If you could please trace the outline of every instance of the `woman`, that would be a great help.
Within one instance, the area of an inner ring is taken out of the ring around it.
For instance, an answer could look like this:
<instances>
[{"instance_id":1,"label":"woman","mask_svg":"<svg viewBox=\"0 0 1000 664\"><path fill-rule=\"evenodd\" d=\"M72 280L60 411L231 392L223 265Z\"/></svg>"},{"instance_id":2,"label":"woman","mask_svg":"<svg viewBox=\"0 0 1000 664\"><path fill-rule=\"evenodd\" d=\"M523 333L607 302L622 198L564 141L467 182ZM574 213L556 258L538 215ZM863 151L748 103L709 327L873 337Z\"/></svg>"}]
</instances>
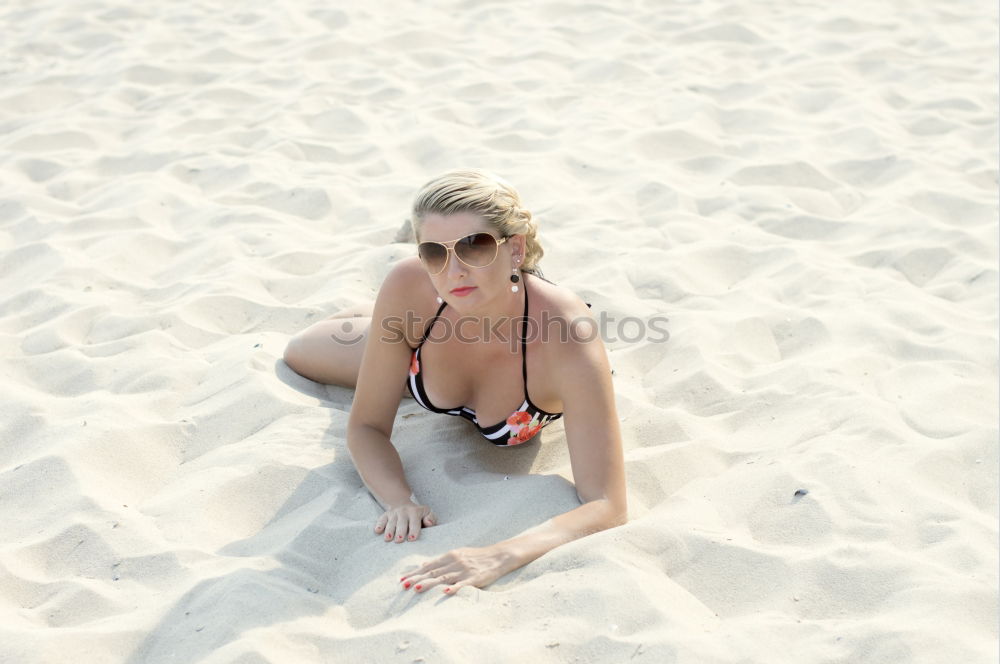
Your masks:
<instances>
[{"instance_id":1,"label":"woman","mask_svg":"<svg viewBox=\"0 0 1000 664\"><path fill-rule=\"evenodd\" d=\"M313 380L357 388L347 429L347 446L361 478L384 509L373 531L396 543L417 540L422 528L437 525L435 514L412 495L398 454L390 439L402 389L409 390L420 405L435 412L465 417L493 444L511 446L529 442L548 423L563 416L575 486L582 505L516 537L489 546L457 549L427 562L400 580L404 588L423 592L443 584L443 592L452 594L465 585L483 587L563 543L627 522L623 454L607 355L587 306L574 293L541 278L536 266L543 252L536 238L536 224L510 184L479 169L447 172L426 184L415 199L412 221L418 244L418 256L400 261L387 275L368 319L347 311L315 324L291 340L283 358L293 370ZM360 326L364 335L350 337Z\"/></svg>"}]
</instances>

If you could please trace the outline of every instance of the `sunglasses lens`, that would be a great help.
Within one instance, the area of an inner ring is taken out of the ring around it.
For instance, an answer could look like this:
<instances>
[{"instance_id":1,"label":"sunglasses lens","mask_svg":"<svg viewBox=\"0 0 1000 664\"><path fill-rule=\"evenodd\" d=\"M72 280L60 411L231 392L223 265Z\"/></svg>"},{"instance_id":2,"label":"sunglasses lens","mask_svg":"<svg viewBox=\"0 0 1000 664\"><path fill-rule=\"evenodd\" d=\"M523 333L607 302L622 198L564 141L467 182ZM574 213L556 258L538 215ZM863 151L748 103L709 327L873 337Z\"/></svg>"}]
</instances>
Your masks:
<instances>
[{"instance_id":1,"label":"sunglasses lens","mask_svg":"<svg viewBox=\"0 0 1000 664\"><path fill-rule=\"evenodd\" d=\"M499 243L490 233L475 233L455 241L454 250L459 259L465 264L471 267L485 267L493 263L498 253ZM437 242L423 242L418 245L418 255L429 271L433 274L438 274L443 270L447 262L448 250L446 246Z\"/></svg>"},{"instance_id":2,"label":"sunglasses lens","mask_svg":"<svg viewBox=\"0 0 1000 664\"><path fill-rule=\"evenodd\" d=\"M447 260L447 249L444 245L434 242L425 242L418 245L418 255L430 272L436 274L442 270Z\"/></svg>"},{"instance_id":3,"label":"sunglasses lens","mask_svg":"<svg viewBox=\"0 0 1000 664\"><path fill-rule=\"evenodd\" d=\"M461 239L455 244L455 252L463 262L473 267L484 267L490 265L497 256L498 246L496 239L488 233L476 233Z\"/></svg>"}]
</instances>

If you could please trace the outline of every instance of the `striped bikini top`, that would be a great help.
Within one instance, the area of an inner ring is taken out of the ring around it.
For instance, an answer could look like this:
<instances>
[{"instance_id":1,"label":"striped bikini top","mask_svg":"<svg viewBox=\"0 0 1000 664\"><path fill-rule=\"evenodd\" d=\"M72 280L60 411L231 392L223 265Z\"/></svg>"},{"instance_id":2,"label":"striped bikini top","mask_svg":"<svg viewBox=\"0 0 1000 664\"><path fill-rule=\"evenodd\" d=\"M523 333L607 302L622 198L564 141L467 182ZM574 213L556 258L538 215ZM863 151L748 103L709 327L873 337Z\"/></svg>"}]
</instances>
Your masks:
<instances>
[{"instance_id":1,"label":"striped bikini top","mask_svg":"<svg viewBox=\"0 0 1000 664\"><path fill-rule=\"evenodd\" d=\"M524 292L524 314L522 319L521 336L522 374L524 388L524 399L521 405L505 420L493 425L481 426L474 410L464 406L452 408L438 408L431 403L424 388L420 352L435 322L448 303L443 302L435 315L427 326L418 347L413 351L407 382L407 386L414 399L424 408L433 412L463 417L471 421L483 436L495 445L500 446L518 445L529 440L546 425L562 417L563 413L550 413L539 408L531 401L527 389L526 339L528 319L528 297L526 286Z\"/></svg>"}]
</instances>

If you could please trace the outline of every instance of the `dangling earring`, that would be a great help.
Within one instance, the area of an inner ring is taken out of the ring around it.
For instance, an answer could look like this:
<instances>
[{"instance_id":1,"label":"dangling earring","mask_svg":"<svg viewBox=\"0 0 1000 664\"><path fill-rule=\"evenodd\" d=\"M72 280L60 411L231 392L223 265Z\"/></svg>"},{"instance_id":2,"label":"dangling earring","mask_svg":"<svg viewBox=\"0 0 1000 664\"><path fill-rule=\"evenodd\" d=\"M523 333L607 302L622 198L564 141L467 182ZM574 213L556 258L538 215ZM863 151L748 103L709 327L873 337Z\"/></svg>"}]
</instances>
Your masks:
<instances>
[{"instance_id":1,"label":"dangling earring","mask_svg":"<svg viewBox=\"0 0 1000 664\"><path fill-rule=\"evenodd\" d=\"M511 292L515 293L519 290L516 284L519 282L520 278L517 273L517 269L516 267L512 269L512 273L510 278L511 283L512 281Z\"/></svg>"}]
</instances>

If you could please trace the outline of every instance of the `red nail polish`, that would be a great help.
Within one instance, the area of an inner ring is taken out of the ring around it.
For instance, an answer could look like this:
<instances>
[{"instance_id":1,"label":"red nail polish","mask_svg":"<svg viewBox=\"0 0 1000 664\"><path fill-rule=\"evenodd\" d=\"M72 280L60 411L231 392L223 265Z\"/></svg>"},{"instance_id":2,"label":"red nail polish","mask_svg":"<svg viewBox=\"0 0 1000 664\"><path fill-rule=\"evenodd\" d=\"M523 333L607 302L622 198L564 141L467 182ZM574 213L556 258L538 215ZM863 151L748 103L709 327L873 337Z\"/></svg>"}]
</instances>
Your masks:
<instances>
[{"instance_id":1,"label":"red nail polish","mask_svg":"<svg viewBox=\"0 0 1000 664\"><path fill-rule=\"evenodd\" d=\"M445 588L444 591L446 593L450 593L450 589L449 588Z\"/></svg>"},{"instance_id":2,"label":"red nail polish","mask_svg":"<svg viewBox=\"0 0 1000 664\"><path fill-rule=\"evenodd\" d=\"M418 585L414 588L417 590L421 590L422 588L422 586L420 585Z\"/></svg>"},{"instance_id":3,"label":"red nail polish","mask_svg":"<svg viewBox=\"0 0 1000 664\"><path fill-rule=\"evenodd\" d=\"M407 590L408 589L410 588L411 584L412 583L408 582L404 584L404 586Z\"/></svg>"},{"instance_id":4,"label":"red nail polish","mask_svg":"<svg viewBox=\"0 0 1000 664\"><path fill-rule=\"evenodd\" d=\"M404 576L400 578L400 582L405 581L405 579L408 577Z\"/></svg>"}]
</instances>

